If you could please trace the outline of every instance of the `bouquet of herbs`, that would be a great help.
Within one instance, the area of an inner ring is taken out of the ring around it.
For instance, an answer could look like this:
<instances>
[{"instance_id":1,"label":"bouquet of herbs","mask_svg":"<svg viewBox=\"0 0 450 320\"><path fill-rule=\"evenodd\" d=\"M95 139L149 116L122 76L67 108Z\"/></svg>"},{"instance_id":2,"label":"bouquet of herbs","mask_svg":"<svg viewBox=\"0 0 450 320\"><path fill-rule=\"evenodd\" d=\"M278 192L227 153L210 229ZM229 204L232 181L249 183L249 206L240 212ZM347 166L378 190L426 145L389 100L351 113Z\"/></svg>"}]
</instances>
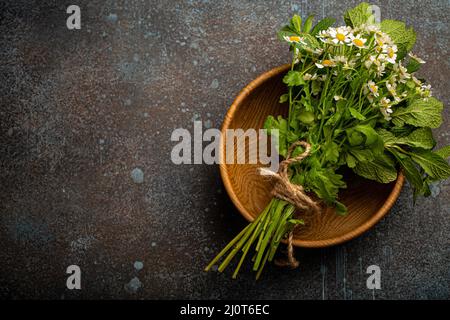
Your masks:
<instances>
[{"instance_id":1,"label":"bouquet of herbs","mask_svg":"<svg viewBox=\"0 0 450 320\"><path fill-rule=\"evenodd\" d=\"M382 183L395 181L400 168L414 190L414 195L430 195L430 183L450 177L450 167L445 159L450 156L450 145L434 152L435 143L431 129L441 126L443 105L439 100L433 97L430 85L414 75L425 61L410 52L416 40L415 32L401 21L387 20L376 23L369 4L362 3L344 15L345 26L333 27L335 19L325 18L313 26L313 16L308 17L304 22L297 14L279 33L279 38L289 44L293 56L291 68L282 81L287 85L287 93L280 96L280 102L290 104L287 118L269 116L264 124L269 133L277 134L279 140L278 149L282 157L293 157L305 151L305 144L289 151L290 146L304 140L310 148L308 156L300 162L289 164L290 183L300 186L328 206L334 207L337 214L347 214L346 206L339 201L338 192L347 185L338 170L346 166L359 176ZM221 273L237 254L242 254L232 277L236 277L247 255L251 252L253 267L259 277L267 261L272 261L282 239L286 239L295 227L304 222L295 215L296 209L293 203L274 197L264 211L226 246L206 268L207 271L224 257L218 269Z\"/></svg>"}]
</instances>

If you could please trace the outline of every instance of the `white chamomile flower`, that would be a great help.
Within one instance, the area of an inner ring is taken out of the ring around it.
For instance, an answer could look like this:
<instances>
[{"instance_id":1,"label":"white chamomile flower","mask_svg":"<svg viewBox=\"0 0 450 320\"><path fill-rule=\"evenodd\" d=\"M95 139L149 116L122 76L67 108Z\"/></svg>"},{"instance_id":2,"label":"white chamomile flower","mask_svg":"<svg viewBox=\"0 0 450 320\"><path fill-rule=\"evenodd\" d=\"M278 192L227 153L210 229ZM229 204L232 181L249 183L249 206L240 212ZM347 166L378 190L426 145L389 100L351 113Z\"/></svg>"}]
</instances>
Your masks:
<instances>
[{"instance_id":1,"label":"white chamomile flower","mask_svg":"<svg viewBox=\"0 0 450 320\"><path fill-rule=\"evenodd\" d=\"M340 63L346 64L348 62L348 58L345 56L335 56L333 59L335 62Z\"/></svg>"},{"instance_id":2,"label":"white chamomile flower","mask_svg":"<svg viewBox=\"0 0 450 320\"><path fill-rule=\"evenodd\" d=\"M303 80L307 81L312 80L316 80L317 78L317 74L315 73L314 75L308 74L310 73L305 73L303 76Z\"/></svg>"},{"instance_id":3,"label":"white chamomile flower","mask_svg":"<svg viewBox=\"0 0 450 320\"><path fill-rule=\"evenodd\" d=\"M325 67L334 67L336 66L336 62L332 60L328 59L323 60L321 63L315 63L317 67L317 68L321 69Z\"/></svg>"},{"instance_id":4,"label":"white chamomile flower","mask_svg":"<svg viewBox=\"0 0 450 320\"><path fill-rule=\"evenodd\" d=\"M364 61L364 66L368 69L372 68L371 67L375 62L376 61L378 62L377 58L375 56L371 55L372 56L369 56L367 60Z\"/></svg>"},{"instance_id":5,"label":"white chamomile flower","mask_svg":"<svg viewBox=\"0 0 450 320\"><path fill-rule=\"evenodd\" d=\"M386 85L386 87L388 91L392 96L396 102L400 102L401 100L397 93L396 88L397 90L397 85L395 83L391 83L387 82Z\"/></svg>"},{"instance_id":6,"label":"white chamomile flower","mask_svg":"<svg viewBox=\"0 0 450 320\"><path fill-rule=\"evenodd\" d=\"M361 35L354 36L352 35L351 34L350 39L351 41L349 45L352 45L358 48L365 48L365 44L367 40L367 39L361 37Z\"/></svg>"},{"instance_id":7,"label":"white chamomile flower","mask_svg":"<svg viewBox=\"0 0 450 320\"><path fill-rule=\"evenodd\" d=\"M344 100L345 100L347 99L339 95L335 95L334 98L335 101Z\"/></svg>"},{"instance_id":8,"label":"white chamomile flower","mask_svg":"<svg viewBox=\"0 0 450 320\"><path fill-rule=\"evenodd\" d=\"M412 78L413 82L417 85L415 86L422 86L422 82L414 76L412 76Z\"/></svg>"},{"instance_id":9,"label":"white chamomile flower","mask_svg":"<svg viewBox=\"0 0 450 320\"><path fill-rule=\"evenodd\" d=\"M349 36L350 36L348 28L344 27L341 27L337 28L330 28L329 31L329 35L331 38L333 43L336 44L345 44L350 42L350 40Z\"/></svg>"},{"instance_id":10,"label":"white chamomile flower","mask_svg":"<svg viewBox=\"0 0 450 320\"><path fill-rule=\"evenodd\" d=\"M367 87L372 95L375 97L378 97L379 95L378 89L379 89L377 85L376 85L372 80L367 83Z\"/></svg>"},{"instance_id":11,"label":"white chamomile flower","mask_svg":"<svg viewBox=\"0 0 450 320\"><path fill-rule=\"evenodd\" d=\"M411 51L409 54L408 52L409 57L416 61L417 62L421 64L425 64L427 62L425 61L412 53Z\"/></svg>"},{"instance_id":12,"label":"white chamomile flower","mask_svg":"<svg viewBox=\"0 0 450 320\"><path fill-rule=\"evenodd\" d=\"M406 68L400 64L402 63L400 61L398 64L394 64L393 70L398 73L398 81L401 83L406 83L408 79L412 78L410 77L412 76L408 73Z\"/></svg>"},{"instance_id":13,"label":"white chamomile flower","mask_svg":"<svg viewBox=\"0 0 450 320\"><path fill-rule=\"evenodd\" d=\"M368 25L364 25L362 26L363 30L367 32L368 33L379 33L380 31L380 27L377 25L370 24Z\"/></svg>"},{"instance_id":14,"label":"white chamomile flower","mask_svg":"<svg viewBox=\"0 0 450 320\"><path fill-rule=\"evenodd\" d=\"M387 121L391 120L391 116L390 116L393 112L394 111L390 108L392 107L391 100L385 97L383 97L380 101L380 106L381 106L380 110L384 117Z\"/></svg>"},{"instance_id":15,"label":"white chamomile flower","mask_svg":"<svg viewBox=\"0 0 450 320\"><path fill-rule=\"evenodd\" d=\"M432 96L431 85L422 85L420 88L420 94L423 98L427 98Z\"/></svg>"},{"instance_id":16,"label":"white chamomile flower","mask_svg":"<svg viewBox=\"0 0 450 320\"><path fill-rule=\"evenodd\" d=\"M283 39L289 43L299 43L306 46L306 44L303 39L299 36L284 36Z\"/></svg>"},{"instance_id":17,"label":"white chamomile flower","mask_svg":"<svg viewBox=\"0 0 450 320\"><path fill-rule=\"evenodd\" d=\"M396 62L397 57L397 53L398 49L396 45L391 45L393 46L388 46L385 51L386 55L386 61L388 61L390 63L395 64Z\"/></svg>"}]
</instances>

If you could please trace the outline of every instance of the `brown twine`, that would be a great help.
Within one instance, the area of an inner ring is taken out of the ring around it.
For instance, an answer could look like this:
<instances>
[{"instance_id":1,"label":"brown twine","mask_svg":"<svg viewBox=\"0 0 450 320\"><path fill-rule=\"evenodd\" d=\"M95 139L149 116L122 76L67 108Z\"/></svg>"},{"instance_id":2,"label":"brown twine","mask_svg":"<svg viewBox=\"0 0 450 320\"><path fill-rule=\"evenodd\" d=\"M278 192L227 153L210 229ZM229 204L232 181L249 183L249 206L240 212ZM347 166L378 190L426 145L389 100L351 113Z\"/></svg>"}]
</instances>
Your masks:
<instances>
[{"instance_id":1,"label":"brown twine","mask_svg":"<svg viewBox=\"0 0 450 320\"><path fill-rule=\"evenodd\" d=\"M318 204L305 193L304 188L300 185L294 184L289 181L288 169L291 164L300 162L305 158L309 156L311 151L311 145L305 141L297 141L289 147L285 160L280 163L278 173L275 173L264 168L260 168L260 173L264 175L268 175L274 179L275 183L271 193L273 196L290 203L301 211L308 212L312 212L316 214L320 213L320 208ZM288 234L287 245L287 260L276 260L275 264L279 266L288 267L294 269L298 267L299 263L294 256L293 239L294 229ZM297 146L301 146L305 149L303 153L291 158L291 155Z\"/></svg>"}]
</instances>

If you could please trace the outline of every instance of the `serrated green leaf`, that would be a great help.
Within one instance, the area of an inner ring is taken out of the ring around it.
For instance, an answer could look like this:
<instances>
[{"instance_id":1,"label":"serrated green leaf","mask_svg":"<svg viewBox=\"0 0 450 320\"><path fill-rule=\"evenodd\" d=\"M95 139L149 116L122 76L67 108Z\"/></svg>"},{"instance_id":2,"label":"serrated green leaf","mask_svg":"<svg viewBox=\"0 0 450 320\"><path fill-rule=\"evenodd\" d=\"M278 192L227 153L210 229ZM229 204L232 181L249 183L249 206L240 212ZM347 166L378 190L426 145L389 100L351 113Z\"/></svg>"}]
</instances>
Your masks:
<instances>
[{"instance_id":1,"label":"serrated green leaf","mask_svg":"<svg viewBox=\"0 0 450 320\"><path fill-rule=\"evenodd\" d=\"M311 35L316 36L320 31L325 30L332 26L335 22L336 21L334 18L326 17L318 22L314 27L310 33Z\"/></svg>"},{"instance_id":2,"label":"serrated green leaf","mask_svg":"<svg viewBox=\"0 0 450 320\"><path fill-rule=\"evenodd\" d=\"M327 204L332 205L336 200L340 188L344 188L347 186L343 180L343 176L335 173L332 169L326 169L318 167L319 168L312 168L308 173L308 180L311 187L318 197L324 200Z\"/></svg>"},{"instance_id":3,"label":"serrated green leaf","mask_svg":"<svg viewBox=\"0 0 450 320\"><path fill-rule=\"evenodd\" d=\"M409 156L406 155L401 153L394 149L392 149L389 151L393 154L397 161L403 169L403 173L404 172L407 179L416 190L422 190L423 186L423 181L422 176L418 169L416 167L414 163Z\"/></svg>"},{"instance_id":4,"label":"serrated green leaf","mask_svg":"<svg viewBox=\"0 0 450 320\"><path fill-rule=\"evenodd\" d=\"M294 15L291 20L291 28L295 31L299 33L302 32L302 27L301 29L302 24L302 20L300 16L296 15Z\"/></svg>"},{"instance_id":5,"label":"serrated green leaf","mask_svg":"<svg viewBox=\"0 0 450 320\"><path fill-rule=\"evenodd\" d=\"M356 166L357 162L356 158L349 153L346 153L345 158L347 165L350 168L354 168Z\"/></svg>"},{"instance_id":6,"label":"serrated green leaf","mask_svg":"<svg viewBox=\"0 0 450 320\"><path fill-rule=\"evenodd\" d=\"M367 148L363 149L352 149L349 151L352 156L359 162L369 162L374 160L375 158L375 156L371 150Z\"/></svg>"},{"instance_id":7,"label":"serrated green leaf","mask_svg":"<svg viewBox=\"0 0 450 320\"><path fill-rule=\"evenodd\" d=\"M314 15L310 15L306 20L304 23L303 30L304 33L309 33L311 31L312 25L314 19Z\"/></svg>"},{"instance_id":8,"label":"serrated green leaf","mask_svg":"<svg viewBox=\"0 0 450 320\"><path fill-rule=\"evenodd\" d=\"M407 136L405 137L398 138L398 144L402 144L414 147L426 149L432 149L435 145L435 140L434 140L432 132L430 128L419 128Z\"/></svg>"},{"instance_id":9,"label":"serrated green leaf","mask_svg":"<svg viewBox=\"0 0 450 320\"><path fill-rule=\"evenodd\" d=\"M381 30L389 35L394 42L398 47L398 60L404 58L408 52L412 49L415 43L416 39L416 34L412 28L407 28L405 23L401 21L393 20L383 20L381 23Z\"/></svg>"},{"instance_id":10,"label":"serrated green leaf","mask_svg":"<svg viewBox=\"0 0 450 320\"><path fill-rule=\"evenodd\" d=\"M418 99L412 102L409 106L397 109L392 115L392 120L395 125L401 127L406 123L417 127L421 127L438 128L442 123L442 118L441 113L443 109L443 103L433 97L425 99Z\"/></svg>"},{"instance_id":11,"label":"serrated green leaf","mask_svg":"<svg viewBox=\"0 0 450 320\"><path fill-rule=\"evenodd\" d=\"M337 163L337 162L339 158L339 148L337 144L333 142L329 142L331 143L327 143L324 147L324 153L326 161L328 161L331 163Z\"/></svg>"},{"instance_id":12,"label":"serrated green leaf","mask_svg":"<svg viewBox=\"0 0 450 320\"><path fill-rule=\"evenodd\" d=\"M434 153L440 156L444 159L446 159L450 157L450 145L448 146L446 146L438 150L434 151Z\"/></svg>"},{"instance_id":13,"label":"serrated green leaf","mask_svg":"<svg viewBox=\"0 0 450 320\"><path fill-rule=\"evenodd\" d=\"M299 71L291 70L285 75L284 79L283 77L283 82L289 86L297 86L305 84L305 82L303 79L302 75Z\"/></svg>"},{"instance_id":14,"label":"serrated green leaf","mask_svg":"<svg viewBox=\"0 0 450 320\"><path fill-rule=\"evenodd\" d=\"M364 116L358 111L352 107L347 108L349 109L351 115L356 119L362 121L366 120L366 117Z\"/></svg>"},{"instance_id":15,"label":"serrated green leaf","mask_svg":"<svg viewBox=\"0 0 450 320\"><path fill-rule=\"evenodd\" d=\"M356 27L366 23L373 22L373 16L370 4L363 2L354 8L347 11L344 16L344 20L347 26Z\"/></svg>"},{"instance_id":16,"label":"serrated green leaf","mask_svg":"<svg viewBox=\"0 0 450 320\"><path fill-rule=\"evenodd\" d=\"M355 173L367 179L373 180L382 183L388 183L394 181L397 177L397 171L392 160L385 154L377 157L374 161L368 162L364 162L358 163L356 167L353 169Z\"/></svg>"},{"instance_id":17,"label":"serrated green leaf","mask_svg":"<svg viewBox=\"0 0 450 320\"><path fill-rule=\"evenodd\" d=\"M414 152L409 153L413 161L417 163L432 179L447 179L450 175L450 167L446 160L445 160L439 155L428 150L419 149L415 149Z\"/></svg>"}]
</instances>

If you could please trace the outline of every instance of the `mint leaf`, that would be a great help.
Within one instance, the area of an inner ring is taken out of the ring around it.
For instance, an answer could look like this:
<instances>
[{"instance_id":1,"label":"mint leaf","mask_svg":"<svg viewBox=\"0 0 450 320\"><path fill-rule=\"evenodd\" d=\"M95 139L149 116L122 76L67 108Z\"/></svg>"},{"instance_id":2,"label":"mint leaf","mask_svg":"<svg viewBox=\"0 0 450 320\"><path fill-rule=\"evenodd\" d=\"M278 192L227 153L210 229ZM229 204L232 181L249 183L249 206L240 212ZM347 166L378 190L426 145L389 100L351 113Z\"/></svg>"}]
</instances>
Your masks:
<instances>
[{"instance_id":1,"label":"mint leaf","mask_svg":"<svg viewBox=\"0 0 450 320\"><path fill-rule=\"evenodd\" d=\"M434 153L440 156L444 159L446 159L450 157L450 146L446 146L438 150L434 151Z\"/></svg>"},{"instance_id":2,"label":"mint leaf","mask_svg":"<svg viewBox=\"0 0 450 320\"><path fill-rule=\"evenodd\" d=\"M347 11L344 16L344 20L347 26L356 27L366 23L370 24L374 22L374 18L372 12L370 4L363 2L354 8Z\"/></svg>"},{"instance_id":3,"label":"mint leaf","mask_svg":"<svg viewBox=\"0 0 450 320\"><path fill-rule=\"evenodd\" d=\"M394 42L398 47L398 60L404 58L408 52L412 49L415 43L416 39L416 34L412 28L407 28L405 23L401 21L391 20L383 20L381 23L381 30L389 35Z\"/></svg>"},{"instance_id":4,"label":"mint leaf","mask_svg":"<svg viewBox=\"0 0 450 320\"><path fill-rule=\"evenodd\" d=\"M310 34L314 36L318 34L320 31L325 30L332 26L335 22L336 20L332 18L328 17L326 17L318 22L314 27L310 33Z\"/></svg>"},{"instance_id":5,"label":"mint leaf","mask_svg":"<svg viewBox=\"0 0 450 320\"><path fill-rule=\"evenodd\" d=\"M447 179L450 175L450 167L446 160L445 160L439 155L428 150L417 149L410 153L412 160L422 167L423 170L433 179Z\"/></svg>"},{"instance_id":6,"label":"mint leaf","mask_svg":"<svg viewBox=\"0 0 450 320\"><path fill-rule=\"evenodd\" d=\"M366 120L366 117L364 116L358 111L352 107L347 108L349 109L350 113L355 119L363 121Z\"/></svg>"},{"instance_id":7,"label":"mint leaf","mask_svg":"<svg viewBox=\"0 0 450 320\"><path fill-rule=\"evenodd\" d=\"M291 26L291 30L292 29L298 33L301 33L302 31L302 27L301 29L302 24L302 20L300 16L296 15L294 15L291 20L290 22Z\"/></svg>"},{"instance_id":8,"label":"mint leaf","mask_svg":"<svg viewBox=\"0 0 450 320\"><path fill-rule=\"evenodd\" d=\"M413 101L409 106L402 108L397 109L392 115L392 120L395 125L401 127L406 123L417 127L421 127L438 128L442 123L442 118L441 113L443 109L443 103L436 99L432 97L427 99L418 99Z\"/></svg>"},{"instance_id":9,"label":"mint leaf","mask_svg":"<svg viewBox=\"0 0 450 320\"><path fill-rule=\"evenodd\" d=\"M305 83L303 79L302 75L299 71L291 70L285 75L284 79L283 77L283 82L289 86L297 86L302 85Z\"/></svg>"},{"instance_id":10,"label":"mint leaf","mask_svg":"<svg viewBox=\"0 0 450 320\"><path fill-rule=\"evenodd\" d=\"M355 173L362 177L382 183L388 183L394 181L397 177L397 171L395 167L393 162L387 155L383 154L383 155L377 157L374 161L370 162L366 162L358 163L354 170Z\"/></svg>"},{"instance_id":11,"label":"mint leaf","mask_svg":"<svg viewBox=\"0 0 450 320\"><path fill-rule=\"evenodd\" d=\"M394 156L400 165L402 167L406 177L413 187L417 190L422 190L423 186L423 181L422 176L418 169L416 167L414 163L409 156L403 154L399 152L394 149L389 150Z\"/></svg>"},{"instance_id":12,"label":"mint leaf","mask_svg":"<svg viewBox=\"0 0 450 320\"><path fill-rule=\"evenodd\" d=\"M314 19L314 15L312 15L308 16L308 17L304 23L303 30L303 32L308 33L311 31L312 25Z\"/></svg>"},{"instance_id":13,"label":"mint leaf","mask_svg":"<svg viewBox=\"0 0 450 320\"><path fill-rule=\"evenodd\" d=\"M398 139L398 143L414 147L426 149L432 149L435 145L435 140L434 140L432 132L430 128L419 128L407 136Z\"/></svg>"},{"instance_id":14,"label":"mint leaf","mask_svg":"<svg viewBox=\"0 0 450 320\"><path fill-rule=\"evenodd\" d=\"M377 130L377 132L381 137L384 143L384 146L387 148L397 145L407 145L413 147L427 149L431 149L435 146L435 142L430 128L420 128L415 130L407 136L403 137L397 137L392 133L384 129Z\"/></svg>"}]
</instances>

